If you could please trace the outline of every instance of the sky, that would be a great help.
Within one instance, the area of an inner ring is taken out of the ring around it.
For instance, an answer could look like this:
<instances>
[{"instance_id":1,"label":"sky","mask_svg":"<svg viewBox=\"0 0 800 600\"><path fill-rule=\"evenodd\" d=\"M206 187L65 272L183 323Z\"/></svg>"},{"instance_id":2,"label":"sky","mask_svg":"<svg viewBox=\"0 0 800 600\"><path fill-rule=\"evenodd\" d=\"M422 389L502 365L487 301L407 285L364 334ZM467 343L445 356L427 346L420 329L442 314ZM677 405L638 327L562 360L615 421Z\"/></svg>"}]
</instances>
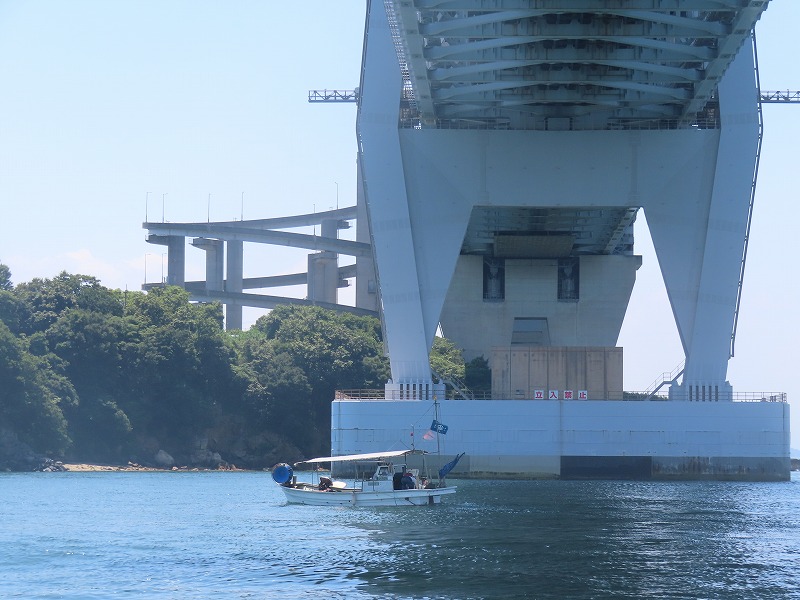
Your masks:
<instances>
[{"instance_id":1,"label":"sky","mask_svg":"<svg viewBox=\"0 0 800 600\"><path fill-rule=\"evenodd\" d=\"M56 275L63 270L96 276L107 287L134 290L165 275L164 247L146 244L143 221L194 221L269 218L356 204L355 104L308 104L310 89L353 89L359 82L365 7L364 0L275 2L262 0L0 0L0 261L9 266L14 284ZM794 218L798 216L798 140L800 136L800 104L764 105L764 138L735 353L729 364L728 377L737 392L787 392L792 406L792 446L800 449L800 384L794 376L800 322L798 269L795 260L800 251ZM624 388L644 391L662 372L672 371L684 358L644 218L640 213L635 232L635 252L644 256L618 344L624 347ZM799 1L773 0L756 28L762 90L800 90ZM263 276L306 271L306 251L248 244L245 248L245 276ZM187 248L187 280L204 278L204 252ZM250 308L245 313L245 327L263 313ZM303 298L303 287L280 291ZM352 303L352 291L343 292L339 301Z\"/></svg>"}]
</instances>

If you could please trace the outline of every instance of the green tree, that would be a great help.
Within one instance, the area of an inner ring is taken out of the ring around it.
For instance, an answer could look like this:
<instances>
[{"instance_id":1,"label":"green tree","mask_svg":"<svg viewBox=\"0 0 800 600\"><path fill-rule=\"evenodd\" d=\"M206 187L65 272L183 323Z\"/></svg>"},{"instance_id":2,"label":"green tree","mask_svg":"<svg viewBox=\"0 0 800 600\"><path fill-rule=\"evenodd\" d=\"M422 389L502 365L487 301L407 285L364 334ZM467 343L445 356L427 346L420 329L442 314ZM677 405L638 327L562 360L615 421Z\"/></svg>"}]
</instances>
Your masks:
<instances>
[{"instance_id":1,"label":"green tree","mask_svg":"<svg viewBox=\"0 0 800 600\"><path fill-rule=\"evenodd\" d=\"M17 434L21 440L40 452L62 457L71 442L67 430L67 423L60 406L75 402L74 389L65 377L53 369L45 359L36 357L28 353L23 342L16 339L6 325L0 321L0 422Z\"/></svg>"},{"instance_id":2,"label":"green tree","mask_svg":"<svg viewBox=\"0 0 800 600\"><path fill-rule=\"evenodd\" d=\"M275 342L275 352L289 354L297 366L303 370L311 388L309 412L306 418L310 436L314 441L306 448L312 452L324 452L328 446L330 433L330 407L336 390L352 388L374 388L383 386L389 376L388 360L383 357L380 323L377 318L341 313L320 308L285 305L272 310L269 314L259 319L253 327Z\"/></svg>"},{"instance_id":3,"label":"green tree","mask_svg":"<svg viewBox=\"0 0 800 600\"><path fill-rule=\"evenodd\" d=\"M456 347L454 343L443 337L435 336L430 353L430 364L436 378L443 380L455 380L464 381L465 368L463 356L461 350Z\"/></svg>"},{"instance_id":4,"label":"green tree","mask_svg":"<svg viewBox=\"0 0 800 600\"><path fill-rule=\"evenodd\" d=\"M60 358L65 363L65 372L74 386L79 399L76 405L65 410L74 444L73 452L86 460L122 460L126 458L130 448L132 427L127 415L118 403L123 388L121 372L123 367L121 347L124 343L125 326L122 317L78 308L72 308L64 311L58 319L44 334L48 350Z\"/></svg>"},{"instance_id":5,"label":"green tree","mask_svg":"<svg viewBox=\"0 0 800 600\"><path fill-rule=\"evenodd\" d=\"M13 289L13 285L11 281L11 272L8 266L0 262L0 290L5 291L9 291Z\"/></svg>"},{"instance_id":6,"label":"green tree","mask_svg":"<svg viewBox=\"0 0 800 600\"><path fill-rule=\"evenodd\" d=\"M309 443L304 432L308 429L306 425L306 416L311 410L311 387L303 370L295 364L293 357L287 353L276 351L274 342L261 335L251 335L242 340L239 354L240 358L239 372L247 383L243 396L243 405L250 428L266 429L286 435L296 444Z\"/></svg>"},{"instance_id":7,"label":"green tree","mask_svg":"<svg viewBox=\"0 0 800 600\"><path fill-rule=\"evenodd\" d=\"M220 304L201 305L188 303L188 292L177 287L168 287L128 297L126 317L130 330L122 349L123 385L127 398L117 402L129 417L133 427L155 438L174 452L191 447L193 440L213 423L238 380L233 368L235 355L232 344L222 329L222 313Z\"/></svg>"},{"instance_id":8,"label":"green tree","mask_svg":"<svg viewBox=\"0 0 800 600\"><path fill-rule=\"evenodd\" d=\"M57 320L67 308L80 308L122 316L122 295L120 291L104 288L96 278L84 275L74 275L63 272L53 279L34 279L30 282L17 285L15 291L17 298L22 301L25 307L25 313L20 327L22 332L29 335L36 332L44 331Z\"/></svg>"},{"instance_id":9,"label":"green tree","mask_svg":"<svg viewBox=\"0 0 800 600\"><path fill-rule=\"evenodd\" d=\"M13 291L0 290L0 321L4 322L14 334L19 334L21 326L25 318L26 312L25 304L19 299Z\"/></svg>"},{"instance_id":10,"label":"green tree","mask_svg":"<svg viewBox=\"0 0 800 600\"><path fill-rule=\"evenodd\" d=\"M487 360L483 356L479 356L465 364L465 385L472 391L478 393L487 393L491 391L491 369Z\"/></svg>"}]
</instances>

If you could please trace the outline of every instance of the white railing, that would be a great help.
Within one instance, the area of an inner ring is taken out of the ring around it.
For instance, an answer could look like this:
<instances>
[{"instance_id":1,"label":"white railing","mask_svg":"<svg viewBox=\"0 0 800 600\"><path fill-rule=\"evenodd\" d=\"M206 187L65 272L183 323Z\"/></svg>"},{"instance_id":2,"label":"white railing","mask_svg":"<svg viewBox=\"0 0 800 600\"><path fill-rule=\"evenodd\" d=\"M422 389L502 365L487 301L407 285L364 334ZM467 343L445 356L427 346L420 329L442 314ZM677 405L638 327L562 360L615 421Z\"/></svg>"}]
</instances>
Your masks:
<instances>
[{"instance_id":1,"label":"white railing","mask_svg":"<svg viewBox=\"0 0 800 600\"><path fill-rule=\"evenodd\" d=\"M719 401L748 402L773 402L788 403L787 394L783 392L733 392L723 397L721 393L719 400L690 400L694 402L715 402ZM352 389L335 391L335 400L365 400L380 401L407 400L408 397L397 394L387 393L382 389ZM532 394L527 394L522 390L515 391L483 392L473 392L472 400L512 400L546 402L564 401L569 402L583 402L577 398L569 400L554 400L544 399L535 401ZM636 402L647 401L669 401L666 393L652 394L648 392L627 392L622 392L622 397L609 399L591 397L587 400L603 400ZM465 399L461 396L449 389L444 397L438 399ZM672 401L690 401L681 399Z\"/></svg>"}]
</instances>

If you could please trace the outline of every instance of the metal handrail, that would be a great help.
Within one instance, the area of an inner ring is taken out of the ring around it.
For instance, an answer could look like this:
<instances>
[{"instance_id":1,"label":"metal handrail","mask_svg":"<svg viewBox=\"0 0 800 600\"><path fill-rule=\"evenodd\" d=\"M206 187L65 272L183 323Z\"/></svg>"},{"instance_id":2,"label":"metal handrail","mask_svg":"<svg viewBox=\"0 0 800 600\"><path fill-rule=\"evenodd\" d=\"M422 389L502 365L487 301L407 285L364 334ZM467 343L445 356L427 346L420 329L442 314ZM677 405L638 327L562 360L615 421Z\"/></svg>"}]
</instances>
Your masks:
<instances>
[{"instance_id":1,"label":"metal handrail","mask_svg":"<svg viewBox=\"0 0 800 600\"><path fill-rule=\"evenodd\" d=\"M335 391L335 400L363 400L382 401L405 400L400 393L387 395L384 389L352 389ZM787 392L733 392L724 396L720 401L746 402L773 402L788 403ZM578 399L568 400L552 400L546 399L534 400L531 394L527 394L522 390L514 391L474 392L471 400L513 400L543 402L584 402ZM648 392L622 392L630 396L611 400L615 401L638 402L647 401L665 401L669 400L666 394L652 394ZM446 399L465 399L456 393L448 393ZM697 403L705 400L692 400ZM704 402L714 402L709 399ZM674 400L675 401L690 401L688 400Z\"/></svg>"},{"instance_id":2,"label":"metal handrail","mask_svg":"<svg viewBox=\"0 0 800 600\"><path fill-rule=\"evenodd\" d=\"M682 375L685 369L685 359L670 372L664 372L654 380L644 393L646 394L655 395L661 387L667 383L673 383Z\"/></svg>"},{"instance_id":3,"label":"metal handrail","mask_svg":"<svg viewBox=\"0 0 800 600\"><path fill-rule=\"evenodd\" d=\"M743 284L752 223L759 167L764 133L763 112L760 97L760 77L758 67L757 47L754 29L751 33L753 42L753 52L755 84L759 94L759 100L757 104L758 132L754 165L748 206L748 210L737 289L736 303L734 308L733 323L730 339L729 357L733 358L735 354L735 343L742 298Z\"/></svg>"},{"instance_id":4,"label":"metal handrail","mask_svg":"<svg viewBox=\"0 0 800 600\"><path fill-rule=\"evenodd\" d=\"M694 130L719 129L721 123L717 117L712 116L705 118L699 118L693 122L689 122L679 119L658 119L618 121L592 127L585 127L577 128L571 131L627 131L634 130L638 131L657 130ZM401 118L398 126L402 129L432 129L475 130L513 129L509 123L505 123L494 121L483 122L453 119L449 120L444 119L438 120L434 123L426 123L424 127L417 118ZM547 131L546 127L543 125L535 131Z\"/></svg>"}]
</instances>

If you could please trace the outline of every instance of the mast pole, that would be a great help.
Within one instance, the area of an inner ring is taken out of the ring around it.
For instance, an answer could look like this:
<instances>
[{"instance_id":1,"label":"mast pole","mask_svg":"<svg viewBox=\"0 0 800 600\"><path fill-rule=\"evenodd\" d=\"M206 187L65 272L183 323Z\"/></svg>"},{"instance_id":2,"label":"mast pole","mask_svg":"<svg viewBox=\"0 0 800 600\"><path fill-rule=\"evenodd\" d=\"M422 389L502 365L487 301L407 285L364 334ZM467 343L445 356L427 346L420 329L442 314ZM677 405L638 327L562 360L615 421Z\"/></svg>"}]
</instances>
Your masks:
<instances>
[{"instance_id":1,"label":"mast pole","mask_svg":"<svg viewBox=\"0 0 800 600\"><path fill-rule=\"evenodd\" d=\"M440 417L439 412L439 408L438 399L435 393L434 398L435 420L439 423L439 419ZM440 441L440 434L437 430L436 434L437 448L437 454L441 456Z\"/></svg>"}]
</instances>

